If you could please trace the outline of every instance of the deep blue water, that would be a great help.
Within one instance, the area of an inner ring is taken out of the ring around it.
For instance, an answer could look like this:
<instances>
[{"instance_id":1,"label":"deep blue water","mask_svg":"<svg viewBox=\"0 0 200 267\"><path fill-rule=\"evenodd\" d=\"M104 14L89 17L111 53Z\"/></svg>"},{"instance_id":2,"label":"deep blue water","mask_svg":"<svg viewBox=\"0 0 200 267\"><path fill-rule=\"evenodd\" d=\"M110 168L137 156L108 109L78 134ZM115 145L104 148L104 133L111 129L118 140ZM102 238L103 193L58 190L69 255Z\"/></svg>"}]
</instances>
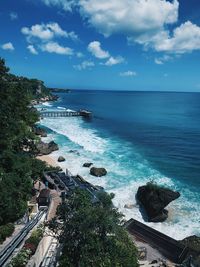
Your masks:
<instances>
[{"instance_id":1,"label":"deep blue water","mask_svg":"<svg viewBox=\"0 0 200 267\"><path fill-rule=\"evenodd\" d=\"M134 202L134 196L138 186L150 180L163 184L181 192L181 198L172 204L172 213L167 223L157 225L151 224L155 228L178 238L184 237L190 234L200 234L200 160L200 94L196 93L140 92L84 91L76 91L66 94L59 94L60 100L47 108L68 108L76 110L84 108L93 111L93 117L90 121L79 118L45 119L42 124L54 131L53 137L60 144L62 153L68 154L69 160L67 167L78 171L92 182L102 184L107 190L116 193L116 205L129 217L133 217L142 220L137 209L128 211L123 208L123 204ZM87 159L108 168L108 176L99 180L94 180L81 166ZM68 153L69 149L75 149L79 152L79 156L73 156ZM179 233L176 231L179 226Z\"/></svg>"},{"instance_id":2,"label":"deep blue water","mask_svg":"<svg viewBox=\"0 0 200 267\"><path fill-rule=\"evenodd\" d=\"M133 143L155 168L161 171L165 175L174 177L197 190L200 190L200 94L196 93L188 93L132 92L107 92L103 91L85 92L73 92L69 94L62 94L63 104L74 109L86 108L93 112L94 118L91 123L99 129L109 131L113 134L118 136Z\"/></svg>"}]
</instances>

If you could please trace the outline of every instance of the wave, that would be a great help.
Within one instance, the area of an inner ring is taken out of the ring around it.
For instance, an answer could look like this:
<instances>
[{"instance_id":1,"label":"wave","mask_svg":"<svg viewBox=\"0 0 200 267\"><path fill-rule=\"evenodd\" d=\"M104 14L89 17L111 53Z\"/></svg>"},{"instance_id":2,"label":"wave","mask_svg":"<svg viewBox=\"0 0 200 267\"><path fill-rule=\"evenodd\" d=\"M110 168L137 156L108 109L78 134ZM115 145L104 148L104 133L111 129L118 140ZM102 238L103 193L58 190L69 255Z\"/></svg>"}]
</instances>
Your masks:
<instances>
[{"instance_id":1,"label":"wave","mask_svg":"<svg viewBox=\"0 0 200 267\"><path fill-rule=\"evenodd\" d=\"M48 102L44 102L43 104L42 102L42 106L52 107L52 104Z\"/></svg>"},{"instance_id":2,"label":"wave","mask_svg":"<svg viewBox=\"0 0 200 267\"><path fill-rule=\"evenodd\" d=\"M168 208L169 212L169 217L165 223L148 223L148 225L176 239L182 239L189 235L200 234L199 226L200 216L199 218L200 210L198 203L199 199L199 195L194 195L194 193L188 189L184 185L172 178L163 176L160 172L152 168L149 163L133 146L133 144L113 136L107 136L107 138L102 138L97 130L91 128L87 128L81 118L67 118L47 119L42 120L43 125L55 131L48 136L48 140L53 139L59 144L60 150L50 154L56 161L59 155L65 156L67 160L59 164L63 169L68 168L74 174L80 174L90 182L104 187L106 191L115 193L114 204L125 215L126 219L134 218L144 223L142 216L136 203L135 197L138 187L151 180L155 180L160 185L164 185L181 192L181 197L177 200L171 203ZM105 167L109 173L106 176L99 178L94 177L89 174L89 169L81 166L86 162L93 162L98 167ZM123 208L125 204L133 204L135 208L131 209ZM70 150L74 151L72 154Z\"/></svg>"}]
</instances>

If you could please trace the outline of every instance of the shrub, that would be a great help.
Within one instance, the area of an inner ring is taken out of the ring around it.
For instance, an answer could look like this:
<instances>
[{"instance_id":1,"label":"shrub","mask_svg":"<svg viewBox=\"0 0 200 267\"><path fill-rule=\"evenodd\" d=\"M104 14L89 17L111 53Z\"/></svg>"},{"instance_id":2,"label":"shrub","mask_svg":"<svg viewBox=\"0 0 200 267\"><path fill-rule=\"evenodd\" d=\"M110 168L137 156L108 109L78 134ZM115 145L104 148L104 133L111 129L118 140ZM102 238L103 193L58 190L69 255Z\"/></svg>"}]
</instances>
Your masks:
<instances>
[{"instance_id":1,"label":"shrub","mask_svg":"<svg viewBox=\"0 0 200 267\"><path fill-rule=\"evenodd\" d=\"M11 236L14 231L15 228L13 223L8 223L8 224L0 226L0 244L4 242L4 241L7 237Z\"/></svg>"},{"instance_id":2,"label":"shrub","mask_svg":"<svg viewBox=\"0 0 200 267\"><path fill-rule=\"evenodd\" d=\"M25 244L23 248L27 250L30 250L31 251L31 255L34 255L37 248L35 245L36 244L26 243Z\"/></svg>"},{"instance_id":3,"label":"shrub","mask_svg":"<svg viewBox=\"0 0 200 267\"><path fill-rule=\"evenodd\" d=\"M17 256L13 258L8 266L9 267L25 267L28 262L29 259L31 254L31 251L24 248L17 254Z\"/></svg>"}]
</instances>

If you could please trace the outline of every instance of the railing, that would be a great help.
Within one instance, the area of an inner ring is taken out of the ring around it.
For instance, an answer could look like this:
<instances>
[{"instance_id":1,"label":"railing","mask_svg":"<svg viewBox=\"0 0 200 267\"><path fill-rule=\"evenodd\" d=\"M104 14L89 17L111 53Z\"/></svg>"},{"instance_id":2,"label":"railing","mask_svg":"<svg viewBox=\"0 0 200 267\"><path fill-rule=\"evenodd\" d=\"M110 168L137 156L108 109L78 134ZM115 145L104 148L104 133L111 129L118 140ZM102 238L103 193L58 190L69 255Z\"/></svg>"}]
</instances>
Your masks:
<instances>
[{"instance_id":1,"label":"railing","mask_svg":"<svg viewBox=\"0 0 200 267\"><path fill-rule=\"evenodd\" d=\"M39 221L46 212L47 209L46 208L42 210L38 212L38 213L31 221L27 223L23 229L13 238L9 244L5 246L5 247L0 253L0 266L2 266L3 267L4 265L11 256L16 248L19 246L28 234Z\"/></svg>"}]
</instances>

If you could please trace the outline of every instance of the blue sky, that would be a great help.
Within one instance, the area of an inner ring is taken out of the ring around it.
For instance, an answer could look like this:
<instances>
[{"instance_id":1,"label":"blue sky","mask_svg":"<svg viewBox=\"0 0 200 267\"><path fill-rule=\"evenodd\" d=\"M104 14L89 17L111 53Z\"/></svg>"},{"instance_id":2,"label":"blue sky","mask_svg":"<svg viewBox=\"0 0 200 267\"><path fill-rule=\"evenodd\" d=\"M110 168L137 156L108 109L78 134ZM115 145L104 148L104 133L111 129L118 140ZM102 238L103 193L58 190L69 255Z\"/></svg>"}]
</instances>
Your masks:
<instances>
[{"instance_id":1,"label":"blue sky","mask_svg":"<svg viewBox=\"0 0 200 267\"><path fill-rule=\"evenodd\" d=\"M43 0L1 0L0 7L0 56L6 59L7 64L13 73L43 80L47 86L53 87L82 89L125 90L194 91L200 92L200 0L176 0L172 1L166 0Z\"/></svg>"}]
</instances>

